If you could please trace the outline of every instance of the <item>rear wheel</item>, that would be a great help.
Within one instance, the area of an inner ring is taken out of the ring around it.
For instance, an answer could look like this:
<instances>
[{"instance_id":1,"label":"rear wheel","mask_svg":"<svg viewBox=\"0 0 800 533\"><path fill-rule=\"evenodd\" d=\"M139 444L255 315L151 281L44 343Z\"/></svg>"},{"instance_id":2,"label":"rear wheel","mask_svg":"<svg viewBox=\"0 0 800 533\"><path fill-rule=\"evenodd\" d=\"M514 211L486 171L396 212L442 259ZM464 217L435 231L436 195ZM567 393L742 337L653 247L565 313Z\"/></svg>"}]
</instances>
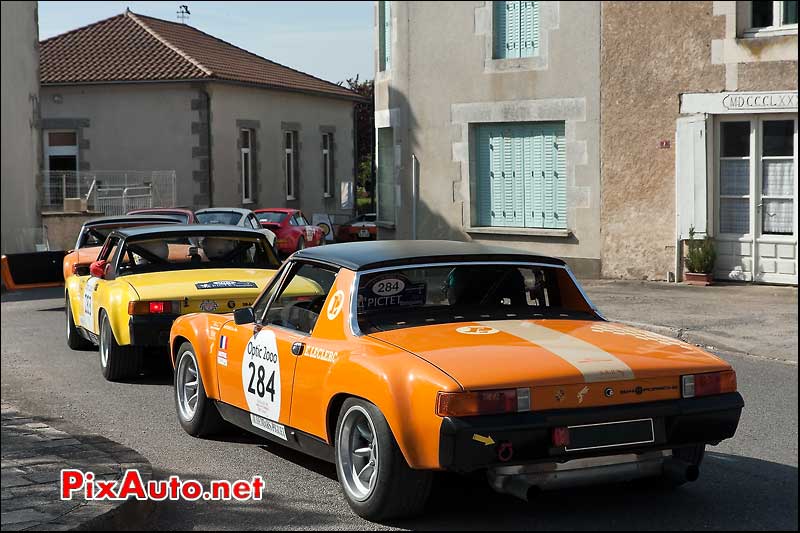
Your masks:
<instances>
[{"instance_id":1,"label":"rear wheel","mask_svg":"<svg viewBox=\"0 0 800 533\"><path fill-rule=\"evenodd\" d=\"M305 249L306 245L304 237L303 238L302 236L298 238L298 245L297 243L296 251L299 251Z\"/></svg>"},{"instance_id":2,"label":"rear wheel","mask_svg":"<svg viewBox=\"0 0 800 533\"><path fill-rule=\"evenodd\" d=\"M137 376L142 367L143 357L142 349L132 346L122 346L117 343L107 314L103 312L101 313L99 342L100 364L103 375L108 381L117 381L131 378Z\"/></svg>"},{"instance_id":3,"label":"rear wheel","mask_svg":"<svg viewBox=\"0 0 800 533\"><path fill-rule=\"evenodd\" d=\"M68 347L74 350L88 350L93 348L93 344L83 337L74 322L69 295L68 293L65 300L66 338Z\"/></svg>"},{"instance_id":4,"label":"rear wheel","mask_svg":"<svg viewBox=\"0 0 800 533\"><path fill-rule=\"evenodd\" d=\"M350 506L359 516L373 521L412 516L422 512L429 496L433 477L430 471L414 470L409 467L393 436L386 419L375 405L360 399L350 398L344 402L338 417L335 445L335 454L337 474L345 496Z\"/></svg>"},{"instance_id":5,"label":"rear wheel","mask_svg":"<svg viewBox=\"0 0 800 533\"><path fill-rule=\"evenodd\" d=\"M185 342L179 347L174 379L174 389L176 408L180 424L188 434L198 437L216 433L224 426L224 422L212 400L208 399L206 395L196 355L192 346L189 342Z\"/></svg>"}]
</instances>

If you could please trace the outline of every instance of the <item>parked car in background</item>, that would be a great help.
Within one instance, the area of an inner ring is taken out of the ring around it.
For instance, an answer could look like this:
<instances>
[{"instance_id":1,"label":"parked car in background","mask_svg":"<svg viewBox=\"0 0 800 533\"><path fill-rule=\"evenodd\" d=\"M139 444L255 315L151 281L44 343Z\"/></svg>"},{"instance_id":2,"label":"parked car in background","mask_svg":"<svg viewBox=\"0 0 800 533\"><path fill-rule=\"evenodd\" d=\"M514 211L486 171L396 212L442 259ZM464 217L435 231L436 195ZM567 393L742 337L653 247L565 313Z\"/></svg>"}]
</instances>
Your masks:
<instances>
[{"instance_id":1,"label":"parked car in background","mask_svg":"<svg viewBox=\"0 0 800 533\"><path fill-rule=\"evenodd\" d=\"M97 259L90 267L90 276L70 276L66 283L65 298L67 344L72 349L88 348L93 344L99 345L101 370L105 378L112 381L134 377L142 367L146 348L161 356L167 351L170 327L177 316L196 312L226 313L252 304L278 269L279 262L272 247L260 231L224 225L173 225L116 229L109 234Z\"/></svg>"},{"instance_id":2,"label":"parked car in background","mask_svg":"<svg viewBox=\"0 0 800 533\"><path fill-rule=\"evenodd\" d=\"M276 241L276 236L274 232L261 226L257 217L251 210L242 208L207 208L196 211L195 214L198 223L205 224L220 224L236 226L258 230L265 234L271 246L275 247Z\"/></svg>"},{"instance_id":3,"label":"parked car in background","mask_svg":"<svg viewBox=\"0 0 800 533\"><path fill-rule=\"evenodd\" d=\"M178 224L182 222L181 218L175 216L159 215L139 215L107 216L90 219L84 223L78 235L74 249L67 252L64 257L62 265L64 280L73 275L86 275L90 264L96 259L108 234L115 229L127 228L147 225Z\"/></svg>"},{"instance_id":4,"label":"parked car in background","mask_svg":"<svg viewBox=\"0 0 800 533\"><path fill-rule=\"evenodd\" d=\"M336 242L346 242L368 240L377 240L377 228L376 221L378 216L374 213L370 213L360 215L344 224L340 225L336 233Z\"/></svg>"},{"instance_id":5,"label":"parked car in background","mask_svg":"<svg viewBox=\"0 0 800 533\"><path fill-rule=\"evenodd\" d=\"M265 208L254 211L262 227L269 229L276 234L276 249L281 253L288 255L299 250L324 244L324 232L320 227L310 224L300 210L288 208Z\"/></svg>"},{"instance_id":6,"label":"parked car in background","mask_svg":"<svg viewBox=\"0 0 800 533\"><path fill-rule=\"evenodd\" d=\"M185 208L145 208L128 211L128 215L150 214L157 215L167 215L177 217L183 224L192 224L197 222L194 212L192 210Z\"/></svg>"}]
</instances>

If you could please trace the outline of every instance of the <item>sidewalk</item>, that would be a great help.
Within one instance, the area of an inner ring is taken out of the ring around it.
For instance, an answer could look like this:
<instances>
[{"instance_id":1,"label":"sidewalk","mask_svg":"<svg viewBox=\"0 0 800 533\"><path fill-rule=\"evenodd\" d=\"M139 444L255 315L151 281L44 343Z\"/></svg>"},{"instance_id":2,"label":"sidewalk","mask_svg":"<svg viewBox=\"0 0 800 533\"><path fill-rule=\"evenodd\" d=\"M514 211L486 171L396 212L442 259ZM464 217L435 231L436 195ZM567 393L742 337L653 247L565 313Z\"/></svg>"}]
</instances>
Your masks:
<instances>
[{"instance_id":1,"label":"sidewalk","mask_svg":"<svg viewBox=\"0 0 800 533\"><path fill-rule=\"evenodd\" d=\"M87 501L80 499L61 501L59 495L59 477L61 469L72 468L95 472L96 479L119 480L126 469L138 468L145 482L151 478L150 462L136 452L117 443L96 435L86 435L64 423L56 422L61 429L51 426L54 422L20 413L12 406L2 403L2 530L93 530L142 528L152 511L151 503L134 500L124 501Z\"/></svg>"},{"instance_id":2,"label":"sidewalk","mask_svg":"<svg viewBox=\"0 0 800 533\"><path fill-rule=\"evenodd\" d=\"M798 360L798 288L790 287L727 283L704 287L662 282L607 280L583 280L582 284L592 301L608 319L630 323L663 334L683 339L688 342L721 350L733 351L796 364Z\"/></svg>"}]
</instances>

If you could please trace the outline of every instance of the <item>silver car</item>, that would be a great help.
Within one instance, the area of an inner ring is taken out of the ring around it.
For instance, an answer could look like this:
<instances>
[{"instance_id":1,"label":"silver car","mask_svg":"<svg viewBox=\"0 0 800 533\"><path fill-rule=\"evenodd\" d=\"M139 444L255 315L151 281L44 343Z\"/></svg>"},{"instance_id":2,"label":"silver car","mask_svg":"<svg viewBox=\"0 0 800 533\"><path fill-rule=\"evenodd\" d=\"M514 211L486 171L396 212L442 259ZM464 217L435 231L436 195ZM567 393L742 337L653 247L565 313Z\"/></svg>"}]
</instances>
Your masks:
<instances>
[{"instance_id":1,"label":"silver car","mask_svg":"<svg viewBox=\"0 0 800 533\"><path fill-rule=\"evenodd\" d=\"M274 249L276 237L275 233L268 229L262 227L252 210L241 208L218 207L202 209L194 212L199 224L218 224L238 226L257 230L265 234L270 244Z\"/></svg>"}]
</instances>

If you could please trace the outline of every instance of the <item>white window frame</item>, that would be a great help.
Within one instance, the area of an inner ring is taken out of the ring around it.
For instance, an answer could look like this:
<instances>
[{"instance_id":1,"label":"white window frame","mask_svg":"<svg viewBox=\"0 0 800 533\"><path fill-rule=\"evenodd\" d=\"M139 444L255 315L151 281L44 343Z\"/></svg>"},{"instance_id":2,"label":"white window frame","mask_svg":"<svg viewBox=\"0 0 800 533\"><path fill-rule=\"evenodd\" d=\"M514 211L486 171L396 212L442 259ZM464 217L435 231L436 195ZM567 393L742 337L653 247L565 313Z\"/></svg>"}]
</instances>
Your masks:
<instances>
[{"instance_id":1,"label":"white window frame","mask_svg":"<svg viewBox=\"0 0 800 533\"><path fill-rule=\"evenodd\" d=\"M54 196L51 187L52 183L49 176L50 168L50 162L49 160L51 156L75 156L75 192L80 191L80 161L79 140L78 131L73 129L48 129L43 131L43 164L44 170L47 174L48 185L46 187L45 191L46 202L50 205ZM75 135L75 145L62 146L50 146L49 141L49 133L71 133ZM67 196L67 187L66 178L62 178L61 187L62 191L61 196L62 200Z\"/></svg>"},{"instance_id":2,"label":"white window frame","mask_svg":"<svg viewBox=\"0 0 800 533\"><path fill-rule=\"evenodd\" d=\"M284 159L285 171L286 193L286 200L296 200L296 163L297 159L295 154L298 134L296 130L283 130ZM286 142L288 138L291 142L290 145Z\"/></svg>"},{"instance_id":3,"label":"white window frame","mask_svg":"<svg viewBox=\"0 0 800 533\"><path fill-rule=\"evenodd\" d=\"M742 38L751 38L798 34L798 23L786 24L783 21L783 16L784 0L776 0L771 3L773 3L773 20L772 25L764 27L753 27L752 22L752 1L744 2L746 8L743 13L744 19L744 30L742 33Z\"/></svg>"},{"instance_id":4,"label":"white window frame","mask_svg":"<svg viewBox=\"0 0 800 533\"><path fill-rule=\"evenodd\" d=\"M77 130L65 129L48 129L43 131L44 160L44 167L45 171L49 171L49 156L74 156L76 159L76 172L79 168L79 143ZM49 133L74 133L76 141L74 145L62 146L50 146L49 141Z\"/></svg>"},{"instance_id":5,"label":"white window frame","mask_svg":"<svg viewBox=\"0 0 800 533\"><path fill-rule=\"evenodd\" d=\"M329 132L322 134L322 150L323 172L323 198L331 198L333 195L333 161L332 156L333 134Z\"/></svg>"},{"instance_id":6,"label":"white window frame","mask_svg":"<svg viewBox=\"0 0 800 533\"><path fill-rule=\"evenodd\" d=\"M242 187L242 202L246 204L254 202L253 193L252 155L253 129L246 128L240 128L240 140L242 133L246 133L248 141L247 146L240 146L241 177ZM250 194L245 194L247 190ZM246 167L247 173L244 172Z\"/></svg>"}]
</instances>

